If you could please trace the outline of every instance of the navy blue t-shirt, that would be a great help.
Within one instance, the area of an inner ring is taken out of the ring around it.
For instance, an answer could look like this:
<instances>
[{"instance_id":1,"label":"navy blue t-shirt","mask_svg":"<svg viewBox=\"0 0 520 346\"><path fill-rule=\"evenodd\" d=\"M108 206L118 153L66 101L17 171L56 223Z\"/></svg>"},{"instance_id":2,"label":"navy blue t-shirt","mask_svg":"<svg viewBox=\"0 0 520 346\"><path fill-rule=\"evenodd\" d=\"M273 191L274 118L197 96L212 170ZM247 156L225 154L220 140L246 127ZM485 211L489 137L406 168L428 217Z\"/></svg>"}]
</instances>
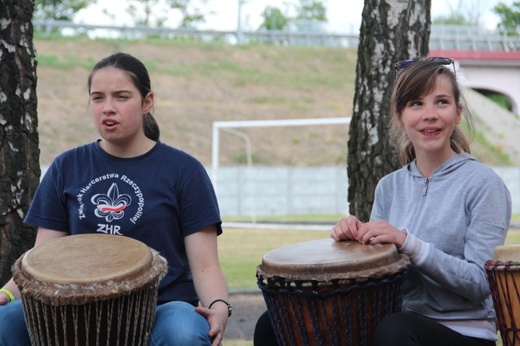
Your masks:
<instances>
[{"instance_id":1,"label":"navy blue t-shirt","mask_svg":"<svg viewBox=\"0 0 520 346\"><path fill-rule=\"evenodd\" d=\"M185 237L213 224L217 226L218 235L222 232L217 200L212 184L202 164L189 154L160 142L144 155L133 158L120 158L110 155L100 148L98 143L94 142L68 151L57 157L49 168L37 190L25 220L29 224L71 234L100 233L127 236L141 241L157 251L167 259L169 270L159 287L158 304L179 299L195 304L198 300L194 287L184 244Z\"/></svg>"}]
</instances>

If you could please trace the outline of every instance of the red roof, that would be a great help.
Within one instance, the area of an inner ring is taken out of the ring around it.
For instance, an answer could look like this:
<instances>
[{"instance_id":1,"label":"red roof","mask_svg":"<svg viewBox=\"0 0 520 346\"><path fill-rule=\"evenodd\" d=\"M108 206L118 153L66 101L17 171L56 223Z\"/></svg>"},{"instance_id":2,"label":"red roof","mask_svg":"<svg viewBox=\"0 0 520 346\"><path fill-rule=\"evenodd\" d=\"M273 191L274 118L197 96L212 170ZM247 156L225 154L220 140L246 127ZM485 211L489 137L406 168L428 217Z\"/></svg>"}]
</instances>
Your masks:
<instances>
[{"instance_id":1,"label":"red roof","mask_svg":"<svg viewBox=\"0 0 520 346\"><path fill-rule=\"evenodd\" d=\"M502 51L486 51L464 50L448 50L434 49L430 51L430 56L441 56L448 57L452 58L456 60L490 60L513 61L520 61L520 51L514 51L510 52Z\"/></svg>"}]
</instances>

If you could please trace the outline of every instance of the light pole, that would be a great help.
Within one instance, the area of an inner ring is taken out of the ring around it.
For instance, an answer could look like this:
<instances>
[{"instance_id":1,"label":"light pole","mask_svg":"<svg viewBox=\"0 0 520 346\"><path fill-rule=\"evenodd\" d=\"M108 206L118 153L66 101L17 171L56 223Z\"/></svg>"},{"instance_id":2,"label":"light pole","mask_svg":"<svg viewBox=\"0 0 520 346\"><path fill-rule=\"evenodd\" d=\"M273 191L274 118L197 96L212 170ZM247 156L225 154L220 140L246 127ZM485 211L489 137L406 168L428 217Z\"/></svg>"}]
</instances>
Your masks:
<instances>
[{"instance_id":1,"label":"light pole","mask_svg":"<svg viewBox=\"0 0 520 346\"><path fill-rule=\"evenodd\" d=\"M238 13L237 32L237 45L240 45L242 42L242 25L241 16L242 6L243 0L238 0Z\"/></svg>"}]
</instances>

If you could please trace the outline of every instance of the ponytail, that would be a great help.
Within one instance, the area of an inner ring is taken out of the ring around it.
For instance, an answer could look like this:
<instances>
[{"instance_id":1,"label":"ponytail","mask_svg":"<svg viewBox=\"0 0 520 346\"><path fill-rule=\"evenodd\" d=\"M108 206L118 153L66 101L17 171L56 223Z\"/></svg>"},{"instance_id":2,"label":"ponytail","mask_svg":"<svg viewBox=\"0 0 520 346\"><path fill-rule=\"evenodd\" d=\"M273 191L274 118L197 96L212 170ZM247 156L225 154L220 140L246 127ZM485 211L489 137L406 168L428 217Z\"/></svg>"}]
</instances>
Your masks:
<instances>
[{"instance_id":1,"label":"ponytail","mask_svg":"<svg viewBox=\"0 0 520 346\"><path fill-rule=\"evenodd\" d=\"M143 120L144 130L144 134L150 139L154 141L158 141L160 136L160 130L157 122L151 113L146 113Z\"/></svg>"}]
</instances>

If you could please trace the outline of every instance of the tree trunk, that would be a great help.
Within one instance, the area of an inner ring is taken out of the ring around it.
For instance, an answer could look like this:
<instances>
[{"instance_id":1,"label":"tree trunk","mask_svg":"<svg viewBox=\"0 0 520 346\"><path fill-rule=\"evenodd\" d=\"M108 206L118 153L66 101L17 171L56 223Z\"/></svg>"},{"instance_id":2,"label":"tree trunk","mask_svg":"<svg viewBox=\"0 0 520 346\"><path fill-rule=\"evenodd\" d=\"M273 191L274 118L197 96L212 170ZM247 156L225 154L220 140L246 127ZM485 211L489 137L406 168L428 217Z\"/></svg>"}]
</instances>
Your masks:
<instances>
[{"instance_id":1,"label":"tree trunk","mask_svg":"<svg viewBox=\"0 0 520 346\"><path fill-rule=\"evenodd\" d=\"M12 276L11 266L19 256L33 245L35 236L35 229L22 223L38 184L40 175L37 121L36 72L35 50L33 44L33 29L31 21L34 4L33 0L0 0L0 276L0 288Z\"/></svg>"},{"instance_id":2,"label":"tree trunk","mask_svg":"<svg viewBox=\"0 0 520 346\"><path fill-rule=\"evenodd\" d=\"M399 164L397 153L390 143L388 133L390 121L390 101L395 73L394 66L396 62L407 58L427 55L431 23L430 14L431 0L365 0L361 24L356 71L356 82L353 115L350 123L347 164L347 172L349 180L348 198L350 214L355 215L362 221L368 221L374 199L374 191L377 183L382 177L398 168Z\"/></svg>"}]
</instances>

